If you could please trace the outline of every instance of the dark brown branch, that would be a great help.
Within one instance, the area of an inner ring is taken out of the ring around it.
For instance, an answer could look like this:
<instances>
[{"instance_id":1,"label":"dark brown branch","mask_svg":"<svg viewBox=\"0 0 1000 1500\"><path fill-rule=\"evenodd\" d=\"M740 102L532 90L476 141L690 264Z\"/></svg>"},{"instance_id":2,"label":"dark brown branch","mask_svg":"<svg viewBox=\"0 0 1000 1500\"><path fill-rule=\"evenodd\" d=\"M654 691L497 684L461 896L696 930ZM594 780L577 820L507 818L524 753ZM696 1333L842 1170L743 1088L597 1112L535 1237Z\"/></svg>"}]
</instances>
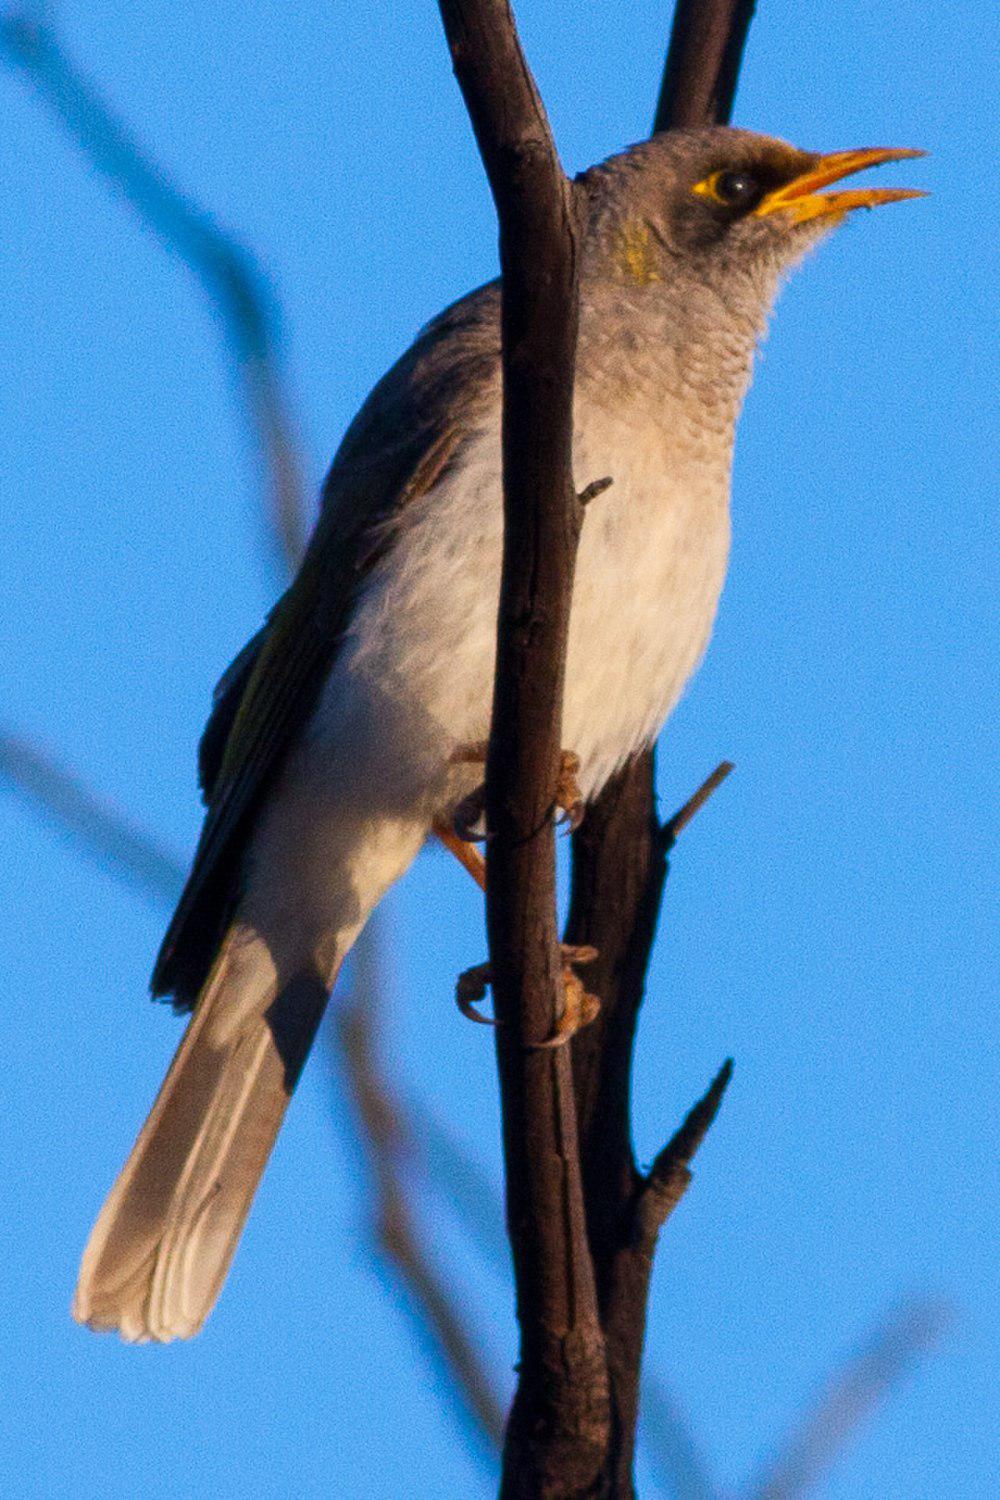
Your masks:
<instances>
[{"instance_id":1,"label":"dark brown branch","mask_svg":"<svg viewBox=\"0 0 1000 1500\"><path fill-rule=\"evenodd\" d=\"M635 1164L631 1140L631 1060L644 981L668 868L668 854L679 832L729 772L723 762L662 830L657 822L649 779L630 766L610 784L574 838L573 882L566 940L593 943L601 956L588 970L588 980L602 997L602 1010L596 1021L573 1040L573 1060L589 1234L608 1353L614 1426L614 1496L630 1496L646 1306L655 1236L637 1253L634 1236L636 1211L645 1187ZM695 1119L705 1118L716 1096L711 1090Z\"/></svg>"},{"instance_id":2,"label":"dark brown branch","mask_svg":"<svg viewBox=\"0 0 1000 1500\"><path fill-rule=\"evenodd\" d=\"M726 1059L706 1093L693 1107L675 1134L657 1156L643 1184L639 1187L635 1204L635 1249L649 1257L650 1263L659 1231L680 1200L691 1181L690 1163L716 1116L733 1071L732 1059Z\"/></svg>"},{"instance_id":3,"label":"dark brown branch","mask_svg":"<svg viewBox=\"0 0 1000 1500\"><path fill-rule=\"evenodd\" d=\"M564 1050L531 1050L552 1032L561 990L561 966L557 941L552 813L559 763L562 690L573 571L582 513L571 475L572 401L577 321L577 228L573 191L563 172L506 0L441 0L440 7L456 72L484 161L498 213L502 272L504 545L492 727L487 766L487 921L492 969L504 1134L508 1225L512 1246L521 1337L520 1378L508 1427L501 1495L542 1497L596 1494L606 1459L608 1428L607 1374L586 1230L569 1059Z\"/></svg>"},{"instance_id":4,"label":"dark brown branch","mask_svg":"<svg viewBox=\"0 0 1000 1500\"><path fill-rule=\"evenodd\" d=\"M121 190L145 222L193 270L219 316L242 384L248 420L267 479L268 549L279 579L296 568L305 542L303 484L288 401L280 378L275 319L265 284L246 251L215 225L208 215L187 199L136 143L94 88L69 62L53 33L30 17L16 12L0 14L0 48L20 67L80 145L90 161Z\"/></svg>"},{"instance_id":5,"label":"dark brown branch","mask_svg":"<svg viewBox=\"0 0 1000 1500\"><path fill-rule=\"evenodd\" d=\"M646 1179L637 1178L629 1204L623 1208L619 1241L606 1268L606 1300L602 1309L606 1335L616 1428L614 1496L632 1495L631 1475L638 1410L641 1365L651 1274L659 1231L692 1181L689 1164L715 1116L732 1071L731 1061L726 1062L703 1098L694 1107L663 1151Z\"/></svg>"},{"instance_id":6,"label":"dark brown branch","mask_svg":"<svg viewBox=\"0 0 1000 1500\"><path fill-rule=\"evenodd\" d=\"M747 35L757 0L680 0L676 7L664 72L653 128L654 132L672 128L729 122Z\"/></svg>"}]
</instances>

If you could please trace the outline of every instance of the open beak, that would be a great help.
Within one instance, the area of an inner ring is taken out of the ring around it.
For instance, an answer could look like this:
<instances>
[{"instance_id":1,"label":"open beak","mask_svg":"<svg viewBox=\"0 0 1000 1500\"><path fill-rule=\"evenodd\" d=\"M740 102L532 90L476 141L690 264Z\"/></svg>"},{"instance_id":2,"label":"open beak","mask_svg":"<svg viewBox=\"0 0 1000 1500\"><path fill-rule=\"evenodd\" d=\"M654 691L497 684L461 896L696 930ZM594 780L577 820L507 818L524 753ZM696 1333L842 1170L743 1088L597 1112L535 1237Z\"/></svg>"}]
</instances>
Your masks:
<instances>
[{"instance_id":1,"label":"open beak","mask_svg":"<svg viewBox=\"0 0 1000 1500\"><path fill-rule=\"evenodd\" d=\"M766 196L754 211L756 217L781 212L792 222L798 223L817 218L842 215L857 208L871 208L887 203L926 196L923 191L903 189L857 189L828 193L820 191L852 174L888 162L921 157L925 151L904 148L867 148L833 153L819 157L814 167Z\"/></svg>"}]
</instances>

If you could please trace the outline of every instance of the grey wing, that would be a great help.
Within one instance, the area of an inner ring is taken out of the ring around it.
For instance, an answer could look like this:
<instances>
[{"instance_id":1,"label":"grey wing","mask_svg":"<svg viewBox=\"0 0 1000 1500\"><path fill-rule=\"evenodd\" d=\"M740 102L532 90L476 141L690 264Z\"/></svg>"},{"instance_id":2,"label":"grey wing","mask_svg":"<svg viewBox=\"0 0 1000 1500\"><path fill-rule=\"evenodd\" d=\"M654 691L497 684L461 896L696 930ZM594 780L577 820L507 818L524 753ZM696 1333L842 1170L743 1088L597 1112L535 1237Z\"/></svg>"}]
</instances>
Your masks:
<instances>
[{"instance_id":1,"label":"grey wing","mask_svg":"<svg viewBox=\"0 0 1000 1500\"><path fill-rule=\"evenodd\" d=\"M208 974L239 900L245 852L260 807L298 731L310 716L350 620L354 599L368 571L392 545L395 518L430 491L455 459L465 437L486 419L488 391L498 376L499 336L497 292L494 287L481 289L436 320L374 390L346 434L326 482L320 518L297 577L275 607L262 630L244 648L221 679L199 750L199 777L208 808L188 880L158 955L151 982L154 995L173 995L176 1009L190 1009Z\"/></svg>"}]
</instances>

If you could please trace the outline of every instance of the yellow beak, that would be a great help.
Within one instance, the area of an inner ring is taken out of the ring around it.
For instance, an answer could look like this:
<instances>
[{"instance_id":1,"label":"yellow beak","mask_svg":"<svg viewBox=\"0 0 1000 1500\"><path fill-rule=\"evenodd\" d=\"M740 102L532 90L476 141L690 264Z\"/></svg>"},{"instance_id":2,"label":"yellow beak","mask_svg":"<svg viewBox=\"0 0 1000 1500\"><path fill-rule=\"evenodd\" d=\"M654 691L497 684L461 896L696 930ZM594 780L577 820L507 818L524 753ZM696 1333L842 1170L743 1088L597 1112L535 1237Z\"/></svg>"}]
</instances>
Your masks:
<instances>
[{"instance_id":1,"label":"yellow beak","mask_svg":"<svg viewBox=\"0 0 1000 1500\"><path fill-rule=\"evenodd\" d=\"M926 152L905 148L868 148L827 154L821 157L813 168L766 196L754 211L755 217L780 212L796 223L822 217L840 216L856 208L871 208L887 203L926 196L923 191L902 189L857 189L825 194L820 190L852 174L888 162L921 157Z\"/></svg>"}]
</instances>

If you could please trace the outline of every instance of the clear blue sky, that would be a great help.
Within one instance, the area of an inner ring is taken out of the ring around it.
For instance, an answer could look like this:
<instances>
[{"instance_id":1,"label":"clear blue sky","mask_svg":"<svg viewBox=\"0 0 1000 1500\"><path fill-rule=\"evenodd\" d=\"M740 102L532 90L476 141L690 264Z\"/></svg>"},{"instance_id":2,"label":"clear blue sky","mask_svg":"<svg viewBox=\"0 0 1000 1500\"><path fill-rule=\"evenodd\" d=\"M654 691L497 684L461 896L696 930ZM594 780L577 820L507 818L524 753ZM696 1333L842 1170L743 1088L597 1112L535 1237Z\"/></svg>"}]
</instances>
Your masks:
<instances>
[{"instance_id":1,"label":"clear blue sky","mask_svg":"<svg viewBox=\"0 0 1000 1500\"><path fill-rule=\"evenodd\" d=\"M923 145L934 154L890 179L933 189L932 198L858 218L827 244L788 288L763 354L737 446L733 566L709 660L668 729L660 761L664 807L677 805L724 754L739 771L688 833L675 861L640 1040L637 1147L646 1160L731 1051L735 1083L662 1250L651 1317L651 1360L678 1393L721 1484L736 1486L814 1388L898 1297L938 1291L959 1305L954 1331L854 1445L822 1493L834 1500L983 1497L996 1493L996 1310L995 844L996 756L987 463L995 422L996 175L986 138L996 93L982 56L995 19L983 0L962 7L763 1L749 48L736 120L823 150L871 144ZM70 848L17 798L0 794L0 1021L6 1065L0 1198L4 1270L0 1491L49 1497L489 1495L492 1484L436 1392L437 1379L367 1252L358 1166L340 1128L324 1057L308 1068L218 1312L193 1345L134 1350L78 1330L67 1313L79 1250L176 1044L180 1024L144 996L164 914ZM2 623L0 721L46 745L181 854L197 834L193 750L217 673L259 621L273 591L260 557L254 466L217 332L198 286L86 165L20 78L0 70ZM65 43L170 172L260 257L283 307L284 348L313 485L367 388L437 308L495 271L495 221L431 0L393 5L72 3L58 12ZM387 1044L413 1087L498 1179L495 1088L489 1036L456 1017L450 998L455 971L483 956L482 914L471 888L439 858L424 858L389 903L395 1025ZM574 170L645 134L656 92L667 6L521 3L523 34L568 167ZM507 1287L449 1223L441 1243L504 1371L514 1356Z\"/></svg>"}]
</instances>

